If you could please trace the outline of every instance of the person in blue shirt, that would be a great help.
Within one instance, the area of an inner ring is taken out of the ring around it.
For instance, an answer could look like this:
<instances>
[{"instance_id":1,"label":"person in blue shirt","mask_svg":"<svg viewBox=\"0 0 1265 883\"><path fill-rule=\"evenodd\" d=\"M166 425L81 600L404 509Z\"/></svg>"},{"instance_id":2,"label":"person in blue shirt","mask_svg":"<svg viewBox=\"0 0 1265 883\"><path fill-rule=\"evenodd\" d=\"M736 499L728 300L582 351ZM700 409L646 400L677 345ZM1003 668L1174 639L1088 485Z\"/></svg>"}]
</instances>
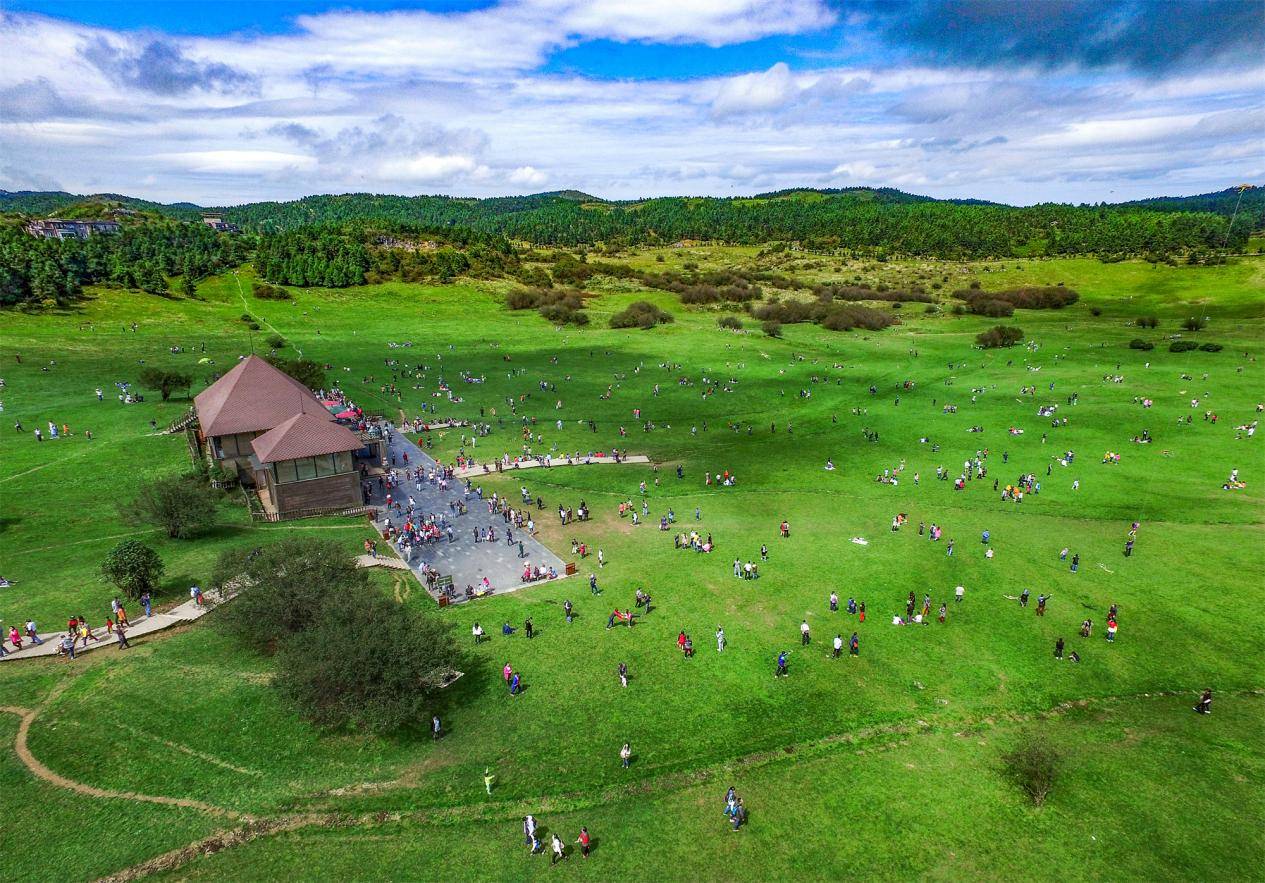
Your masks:
<instances>
[{"instance_id":1,"label":"person in blue shirt","mask_svg":"<svg viewBox=\"0 0 1265 883\"><path fill-rule=\"evenodd\" d=\"M787 651L781 651L777 658L777 669L774 677L788 676L787 663Z\"/></svg>"}]
</instances>

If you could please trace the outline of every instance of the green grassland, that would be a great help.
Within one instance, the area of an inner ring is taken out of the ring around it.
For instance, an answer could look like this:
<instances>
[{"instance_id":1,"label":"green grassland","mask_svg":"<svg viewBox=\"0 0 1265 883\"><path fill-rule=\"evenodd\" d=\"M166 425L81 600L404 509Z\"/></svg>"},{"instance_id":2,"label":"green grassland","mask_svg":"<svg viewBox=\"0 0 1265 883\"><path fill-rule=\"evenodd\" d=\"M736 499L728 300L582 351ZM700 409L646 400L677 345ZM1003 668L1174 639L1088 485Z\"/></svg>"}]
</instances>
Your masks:
<instances>
[{"instance_id":1,"label":"green grassland","mask_svg":"<svg viewBox=\"0 0 1265 883\"><path fill-rule=\"evenodd\" d=\"M59 775L99 788L197 800L259 818L304 813L330 822L226 850L168 873L210 878L505 879L545 872L518 844L517 818L530 811L572 839L582 823L599 839L592 858L558 873L607 878L1036 878L1259 879L1265 778L1261 605L1265 600L1260 439L1237 432L1262 402L1265 259L1198 268L1072 260L959 264L850 262L795 254L789 269L804 281L942 282L941 295L977 279L985 289L1063 282L1082 294L1064 311L1018 311L1012 320L1039 349L974 350L973 336L997 321L905 305L902 325L872 334L787 325L784 340L717 329L715 311L685 310L672 295L611 286L586 302L590 328L557 330L534 312L506 312L495 284L297 290L293 303L253 299L249 268L204 282L193 300L100 289L76 311L0 314L0 393L8 423L0 433L0 572L16 584L0 592L5 624L33 616L50 632L72 612L100 621L111 593L95 573L103 554L127 535L153 543L168 564L162 600L179 602L223 550L308 531L340 541L353 553L371 530L364 521L327 519L252 525L238 495L224 498L217 531L196 541L170 541L130 518L126 505L140 480L188 468L184 437L155 434L187 409L187 400L119 405L112 385L155 363L195 371L195 390L253 346L241 314L286 338L289 350L334 365L329 376L369 410L414 415L424 401L453 416L496 415L479 457L520 449L519 415L537 415L538 451L631 450L664 465L541 470L484 481L485 490L514 494L521 483L546 500L541 538L568 560L572 537L604 549L600 598L576 578L440 611L464 640L476 619L492 634L438 708L451 735L435 744L424 731L383 739L314 733L270 688L270 662L240 652L210 621L74 662L0 663L0 704L39 710L27 739L31 753ZM71 794L35 779L8 752L0 866L11 875L94 877L139 863L233 823L186 809ZM1031 808L1000 768L1002 750L1035 726L1067 751L1066 769L1046 807ZM766 265L757 248L642 249L625 259L644 270ZM984 449L1001 485L1034 471L1043 489L1020 504L1001 503L987 480L957 491L934 476ZM888 624L910 591L949 603L949 623L901 629ZM639 298L670 310L677 321L647 332L608 330L607 318ZM654 523L671 506L682 526L712 532L719 548L711 556L676 550ZM1224 344L1223 352L1168 353L1168 339L1191 314L1209 317L1208 329L1187 337ZM604 629L611 606L630 607L636 587L651 589L657 608L634 628ZM733 782L753 810L749 828L731 835L719 815L721 794ZM646 481L651 518L636 528L615 512ZM732 558L755 559L762 542L772 551L758 582L733 579ZM377 573L374 582L407 604L430 605L420 588ZM830 590L867 602L867 623L826 609ZM429 367L389 396L387 358ZM549 510L587 500L593 521L564 529ZM528 690L514 699L500 691L497 670L507 661L523 673ZM1006 599L1026 588L1053 596L1044 619ZM860 631L860 657L829 660L829 638ZM541 633L531 644L496 627L530 615ZM73 436L37 445L29 431L53 419ZM1218 690L1211 719L1189 713L1196 690ZM917 522L942 524L956 551L917 535ZM1102 641L1107 606L1122 607L1118 642ZM693 635L699 656L685 662L673 644L680 629ZM1061 635L1084 661L1055 663L1050 650ZM458 452L459 431L434 438L440 459ZM790 678L771 677L778 650L792 649ZM1134 557L1121 555L1130 521L1142 520ZM707 471L736 473L736 487L704 486ZM464 402L433 398L441 372ZM1035 414L1040 404L1058 404L1065 428ZM1078 574L1057 558L1064 545L1082 556ZM813 625L814 645L798 648L800 620ZM620 770L616 752L631 740L634 766ZM1220 489L1236 466L1248 489ZM987 561L978 537L987 528L997 557ZM498 775L491 798L481 791L486 766ZM873 479L904 464L898 487ZM730 641L721 655L710 638L719 624ZM1161 319L1154 331L1129 325L1144 314ZM621 691L614 669L628 663L631 686ZM1096 622L1092 639L1075 636L1084 617ZM1137 336L1157 343L1148 353L1126 347ZM562 600L575 602L577 621L563 622ZM461 370L487 376L483 384L459 383ZM898 534L888 527L897 511L911 518ZM529 395L511 417L505 398ZM1 719L7 745L17 718ZM644 433L632 409L657 425ZM1131 443L1145 427L1156 443Z\"/></svg>"}]
</instances>

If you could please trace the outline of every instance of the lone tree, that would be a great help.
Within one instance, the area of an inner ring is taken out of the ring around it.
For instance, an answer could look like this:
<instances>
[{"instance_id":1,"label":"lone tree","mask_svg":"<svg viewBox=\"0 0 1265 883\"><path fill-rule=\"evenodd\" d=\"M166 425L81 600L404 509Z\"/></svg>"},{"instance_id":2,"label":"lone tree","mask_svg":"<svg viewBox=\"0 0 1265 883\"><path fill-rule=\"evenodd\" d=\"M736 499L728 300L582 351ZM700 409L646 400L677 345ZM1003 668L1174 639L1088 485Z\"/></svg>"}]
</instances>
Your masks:
<instances>
[{"instance_id":1,"label":"lone tree","mask_svg":"<svg viewBox=\"0 0 1265 883\"><path fill-rule=\"evenodd\" d=\"M139 598L143 593L155 591L165 568L163 561L155 550L135 540L128 540L117 545L107 556L100 567L102 575L130 597Z\"/></svg>"},{"instance_id":2,"label":"lone tree","mask_svg":"<svg viewBox=\"0 0 1265 883\"><path fill-rule=\"evenodd\" d=\"M132 509L140 519L163 529L170 538L186 539L204 532L214 524L216 515L215 501L210 490L196 476L171 476L153 481L141 486L138 495L132 504Z\"/></svg>"},{"instance_id":3,"label":"lone tree","mask_svg":"<svg viewBox=\"0 0 1265 883\"><path fill-rule=\"evenodd\" d=\"M187 392L193 381L193 374L151 367L141 370L139 378L141 383L145 388L159 391L163 401L167 401L174 391L182 389Z\"/></svg>"},{"instance_id":4,"label":"lone tree","mask_svg":"<svg viewBox=\"0 0 1265 883\"><path fill-rule=\"evenodd\" d=\"M458 662L459 652L448 625L436 617L389 599L370 586L362 592L322 604L310 629L283 642L277 657L276 687L299 708L301 714L320 728L381 734L395 731L423 720L437 690L446 682Z\"/></svg>"}]
</instances>

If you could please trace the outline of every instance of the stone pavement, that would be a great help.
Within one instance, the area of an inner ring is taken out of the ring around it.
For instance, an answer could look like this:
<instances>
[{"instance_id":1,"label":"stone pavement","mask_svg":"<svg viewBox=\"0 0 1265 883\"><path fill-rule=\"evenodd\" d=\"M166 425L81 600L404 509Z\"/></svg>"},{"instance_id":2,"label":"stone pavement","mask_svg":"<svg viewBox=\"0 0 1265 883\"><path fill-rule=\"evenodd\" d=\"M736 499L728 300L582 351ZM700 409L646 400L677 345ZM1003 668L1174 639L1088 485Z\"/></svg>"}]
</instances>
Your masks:
<instances>
[{"instance_id":1,"label":"stone pavement","mask_svg":"<svg viewBox=\"0 0 1265 883\"><path fill-rule=\"evenodd\" d=\"M167 611L131 619L125 635L131 642L152 633L200 618L220 603L215 592L211 591L204 595L205 605L199 606L191 599ZM43 643L35 646L23 638L23 650L10 652L5 656L0 658L0 662L22 659L55 655L65 632L60 629L38 633ZM105 626L92 629L92 634L99 639L84 646L80 643L75 650L76 655L105 648L117 648L118 644L114 635L107 633ZM137 606L135 601L128 606ZM19 630L24 625L19 623ZM235 596L229 595L228 600Z\"/></svg>"},{"instance_id":2,"label":"stone pavement","mask_svg":"<svg viewBox=\"0 0 1265 883\"><path fill-rule=\"evenodd\" d=\"M415 547L410 568L421 584L427 586L419 568L425 562L443 575L452 577L457 601L464 600L466 586L477 586L486 575L496 594L533 585L520 580L525 564L552 566L562 578L565 574L565 562L537 540L528 536L525 528L512 530L515 542L512 546L505 541L508 526L499 513L489 513L486 503L474 493L464 496L467 511L465 515L451 516L449 501L463 498L465 481L453 478L444 492L437 485L424 481L419 492L411 482L402 482L395 495L405 501L411 496L420 513L449 513L454 529L454 543L445 539ZM391 433L390 450L401 473L405 468L403 454L408 454L408 468L434 469L437 462L393 426ZM406 515L385 511L385 496L374 483L370 502L382 511L375 525L384 530L387 520L401 528ZM475 528L496 527L498 540L492 543L474 542ZM547 515L551 510L531 509L531 516L537 518ZM380 555L394 556L394 551L380 546ZM521 539L525 554L520 559L517 544Z\"/></svg>"}]
</instances>

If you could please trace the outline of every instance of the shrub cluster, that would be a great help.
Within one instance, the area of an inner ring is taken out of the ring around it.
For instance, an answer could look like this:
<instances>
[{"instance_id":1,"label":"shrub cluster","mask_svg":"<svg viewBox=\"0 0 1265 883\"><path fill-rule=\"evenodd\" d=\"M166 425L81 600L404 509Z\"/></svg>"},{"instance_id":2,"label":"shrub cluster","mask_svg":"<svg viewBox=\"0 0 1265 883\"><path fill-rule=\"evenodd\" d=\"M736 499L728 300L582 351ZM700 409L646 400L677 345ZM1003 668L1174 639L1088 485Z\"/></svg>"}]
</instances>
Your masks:
<instances>
[{"instance_id":1,"label":"shrub cluster","mask_svg":"<svg viewBox=\"0 0 1265 883\"><path fill-rule=\"evenodd\" d=\"M1077 291L1061 286L1042 286L1038 287L1023 287L990 292L970 288L957 290L953 296L966 302L971 312L983 315L1012 315L1014 309L1060 309L1078 301L1079 295ZM1007 304L1011 309L1011 313L999 313L994 303Z\"/></svg>"},{"instance_id":2,"label":"shrub cluster","mask_svg":"<svg viewBox=\"0 0 1265 883\"><path fill-rule=\"evenodd\" d=\"M897 303L914 302L931 304L935 302L934 297L921 290L894 290L876 289L862 283L852 285L823 284L815 286L812 290L814 295L823 302L836 301L880 301Z\"/></svg>"},{"instance_id":3,"label":"shrub cluster","mask_svg":"<svg viewBox=\"0 0 1265 883\"><path fill-rule=\"evenodd\" d=\"M1129 344L1129 348L1136 350L1148 351L1154 349L1154 343L1141 339L1132 339Z\"/></svg>"},{"instance_id":4,"label":"shrub cluster","mask_svg":"<svg viewBox=\"0 0 1265 883\"><path fill-rule=\"evenodd\" d=\"M675 317L647 301L638 301L629 305L629 307L613 316L610 321L610 327L616 329L638 327L644 329L652 328L659 324L672 323Z\"/></svg>"},{"instance_id":5,"label":"shrub cluster","mask_svg":"<svg viewBox=\"0 0 1265 883\"><path fill-rule=\"evenodd\" d=\"M338 544L325 540L293 537L252 551L231 550L221 555L213 575L217 585L240 579L240 596L220 611L215 620L229 635L259 653L276 654L276 688L296 705L305 718L324 728L383 733L400 729L424 718L425 707L461 660L450 630L442 621L411 606L395 603L380 593Z\"/></svg>"},{"instance_id":6,"label":"shrub cluster","mask_svg":"<svg viewBox=\"0 0 1265 883\"><path fill-rule=\"evenodd\" d=\"M1147 317L1139 317L1135 323L1138 328L1149 328L1153 329L1157 327L1159 323L1157 318L1153 316Z\"/></svg>"},{"instance_id":7,"label":"shrub cluster","mask_svg":"<svg viewBox=\"0 0 1265 883\"><path fill-rule=\"evenodd\" d=\"M718 326L725 329L734 330L740 330L744 327L741 319L736 316L727 315L719 318L717 321Z\"/></svg>"},{"instance_id":8,"label":"shrub cluster","mask_svg":"<svg viewBox=\"0 0 1265 883\"><path fill-rule=\"evenodd\" d=\"M752 308L751 313L756 319L786 324L815 323L834 331L846 331L857 327L876 332L899 322L899 318L890 313L856 304L843 304L797 301L779 301L760 305Z\"/></svg>"},{"instance_id":9,"label":"shrub cluster","mask_svg":"<svg viewBox=\"0 0 1265 883\"><path fill-rule=\"evenodd\" d=\"M292 300L292 294L286 289L278 286L260 282L254 282L252 289L252 293L256 298L270 300Z\"/></svg>"},{"instance_id":10,"label":"shrub cluster","mask_svg":"<svg viewBox=\"0 0 1265 883\"><path fill-rule=\"evenodd\" d=\"M994 348L1011 347L1023 339L1023 333L1020 328L1012 326L1003 326L999 325L977 335L976 344L983 348Z\"/></svg>"},{"instance_id":11,"label":"shrub cluster","mask_svg":"<svg viewBox=\"0 0 1265 883\"><path fill-rule=\"evenodd\" d=\"M1169 349L1170 352L1178 353L1192 351L1198 349L1199 345L1196 341L1181 340L1171 342Z\"/></svg>"},{"instance_id":12,"label":"shrub cluster","mask_svg":"<svg viewBox=\"0 0 1265 883\"><path fill-rule=\"evenodd\" d=\"M524 288L511 291L506 297L506 306L512 310L537 309L541 316L556 325L569 324L583 326L589 323L589 316L582 311L583 305L582 293L576 289Z\"/></svg>"},{"instance_id":13,"label":"shrub cluster","mask_svg":"<svg viewBox=\"0 0 1265 883\"><path fill-rule=\"evenodd\" d=\"M1207 324L1206 320L1201 317L1189 317L1183 321L1182 326L1183 330L1194 332L1204 330Z\"/></svg>"}]
</instances>

